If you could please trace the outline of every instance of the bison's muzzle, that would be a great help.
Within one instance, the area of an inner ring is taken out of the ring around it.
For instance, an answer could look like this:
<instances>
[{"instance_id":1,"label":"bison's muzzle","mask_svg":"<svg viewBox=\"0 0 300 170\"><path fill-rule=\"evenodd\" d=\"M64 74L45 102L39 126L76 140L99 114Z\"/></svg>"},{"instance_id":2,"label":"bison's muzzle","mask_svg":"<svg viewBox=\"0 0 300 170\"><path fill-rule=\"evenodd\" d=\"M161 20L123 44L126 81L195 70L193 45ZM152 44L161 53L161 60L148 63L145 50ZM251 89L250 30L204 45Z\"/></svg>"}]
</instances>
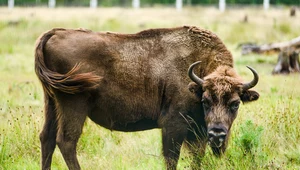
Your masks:
<instances>
[{"instance_id":1,"label":"bison's muzzle","mask_svg":"<svg viewBox=\"0 0 300 170\"><path fill-rule=\"evenodd\" d=\"M218 148L222 146L224 144L227 134L227 129L224 127L220 125L216 125L212 126L212 127L208 129L208 144L213 147L218 147Z\"/></svg>"}]
</instances>

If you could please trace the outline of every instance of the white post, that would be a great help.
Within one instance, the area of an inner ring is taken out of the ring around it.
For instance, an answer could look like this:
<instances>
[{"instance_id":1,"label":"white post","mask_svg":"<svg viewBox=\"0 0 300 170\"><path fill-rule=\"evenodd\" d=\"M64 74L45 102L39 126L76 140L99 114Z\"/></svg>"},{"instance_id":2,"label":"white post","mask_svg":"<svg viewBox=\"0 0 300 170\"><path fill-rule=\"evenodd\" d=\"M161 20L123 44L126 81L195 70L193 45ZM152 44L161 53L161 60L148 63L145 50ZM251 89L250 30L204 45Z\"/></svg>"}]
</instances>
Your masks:
<instances>
[{"instance_id":1,"label":"white post","mask_svg":"<svg viewBox=\"0 0 300 170\"><path fill-rule=\"evenodd\" d=\"M8 0L8 8L10 9L14 8L14 0Z\"/></svg>"},{"instance_id":2,"label":"white post","mask_svg":"<svg viewBox=\"0 0 300 170\"><path fill-rule=\"evenodd\" d=\"M226 0L219 0L219 10L222 12L224 12L226 7Z\"/></svg>"},{"instance_id":3,"label":"white post","mask_svg":"<svg viewBox=\"0 0 300 170\"><path fill-rule=\"evenodd\" d=\"M270 0L264 0L263 2L264 10L268 10L269 8L269 6Z\"/></svg>"},{"instance_id":4,"label":"white post","mask_svg":"<svg viewBox=\"0 0 300 170\"><path fill-rule=\"evenodd\" d=\"M140 7L140 0L132 0L132 7L135 9L139 9Z\"/></svg>"},{"instance_id":5,"label":"white post","mask_svg":"<svg viewBox=\"0 0 300 170\"><path fill-rule=\"evenodd\" d=\"M182 6L183 6L182 0L176 0L176 9L177 11L181 11L182 10Z\"/></svg>"},{"instance_id":6,"label":"white post","mask_svg":"<svg viewBox=\"0 0 300 170\"><path fill-rule=\"evenodd\" d=\"M90 8L97 8L98 2L97 0L90 0Z\"/></svg>"},{"instance_id":7,"label":"white post","mask_svg":"<svg viewBox=\"0 0 300 170\"><path fill-rule=\"evenodd\" d=\"M56 2L56 0L49 0L48 3L49 8L55 8Z\"/></svg>"}]
</instances>

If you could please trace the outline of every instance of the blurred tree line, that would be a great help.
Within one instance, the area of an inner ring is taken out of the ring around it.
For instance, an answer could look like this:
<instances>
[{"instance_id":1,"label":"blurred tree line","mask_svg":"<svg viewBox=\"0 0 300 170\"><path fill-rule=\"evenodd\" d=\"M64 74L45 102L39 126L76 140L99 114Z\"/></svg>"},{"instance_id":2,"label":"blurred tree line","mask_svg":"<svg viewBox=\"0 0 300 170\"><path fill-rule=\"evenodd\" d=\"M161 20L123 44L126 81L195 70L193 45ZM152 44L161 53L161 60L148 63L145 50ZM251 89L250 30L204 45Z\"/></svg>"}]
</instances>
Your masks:
<instances>
[{"instance_id":1,"label":"blurred tree line","mask_svg":"<svg viewBox=\"0 0 300 170\"><path fill-rule=\"evenodd\" d=\"M129 7L131 6L132 0L98 0L98 6L105 7L120 6L125 7ZM153 6L157 5L172 6L174 5L176 0L140 0L140 3L142 7L146 7ZM89 6L90 0L56 0L56 5L59 6ZM47 6L48 4L48 0L14 0L16 6ZM186 5L217 5L219 2L219 0L183 0L183 4ZM263 0L226 0L226 3L228 4L257 5L261 5L263 4ZM300 0L270 0L270 4L273 5L300 5ZM0 0L0 6L5 6L8 4L8 0Z\"/></svg>"}]
</instances>

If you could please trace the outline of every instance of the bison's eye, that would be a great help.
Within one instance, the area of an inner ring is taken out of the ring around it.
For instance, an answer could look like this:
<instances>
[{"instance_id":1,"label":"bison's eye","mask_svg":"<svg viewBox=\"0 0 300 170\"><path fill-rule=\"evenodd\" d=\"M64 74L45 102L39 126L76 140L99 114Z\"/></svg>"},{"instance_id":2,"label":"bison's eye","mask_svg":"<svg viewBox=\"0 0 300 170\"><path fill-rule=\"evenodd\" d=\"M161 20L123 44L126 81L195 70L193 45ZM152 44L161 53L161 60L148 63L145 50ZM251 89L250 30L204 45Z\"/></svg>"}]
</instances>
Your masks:
<instances>
[{"instance_id":1,"label":"bison's eye","mask_svg":"<svg viewBox=\"0 0 300 170\"><path fill-rule=\"evenodd\" d=\"M236 112L238 110L240 103L240 101L234 101L230 103L230 109L232 112Z\"/></svg>"}]
</instances>

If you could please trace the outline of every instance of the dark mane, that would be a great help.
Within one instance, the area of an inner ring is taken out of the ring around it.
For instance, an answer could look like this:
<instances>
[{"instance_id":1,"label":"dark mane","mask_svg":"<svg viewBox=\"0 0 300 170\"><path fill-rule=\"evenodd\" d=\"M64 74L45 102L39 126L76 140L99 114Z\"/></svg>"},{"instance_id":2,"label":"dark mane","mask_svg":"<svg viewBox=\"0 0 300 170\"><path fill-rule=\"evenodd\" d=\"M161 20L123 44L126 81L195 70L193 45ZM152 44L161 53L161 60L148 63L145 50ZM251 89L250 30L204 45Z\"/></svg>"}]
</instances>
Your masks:
<instances>
[{"instance_id":1,"label":"dark mane","mask_svg":"<svg viewBox=\"0 0 300 170\"><path fill-rule=\"evenodd\" d=\"M176 28L171 29L165 28L161 28L157 29L150 29L141 31L135 34L138 36L145 37L145 38L148 37L156 37L166 33L174 31ZM182 28L181 26L180 28Z\"/></svg>"},{"instance_id":2,"label":"dark mane","mask_svg":"<svg viewBox=\"0 0 300 170\"><path fill-rule=\"evenodd\" d=\"M128 37L143 38L147 38L154 37L152 38L158 37L167 33L172 33L176 30L184 29L188 30L189 27L185 26L183 27L167 28L163 28L149 29L145 30L135 33L131 34L127 34L112 32L106 32L106 34L110 34L119 37Z\"/></svg>"}]
</instances>

